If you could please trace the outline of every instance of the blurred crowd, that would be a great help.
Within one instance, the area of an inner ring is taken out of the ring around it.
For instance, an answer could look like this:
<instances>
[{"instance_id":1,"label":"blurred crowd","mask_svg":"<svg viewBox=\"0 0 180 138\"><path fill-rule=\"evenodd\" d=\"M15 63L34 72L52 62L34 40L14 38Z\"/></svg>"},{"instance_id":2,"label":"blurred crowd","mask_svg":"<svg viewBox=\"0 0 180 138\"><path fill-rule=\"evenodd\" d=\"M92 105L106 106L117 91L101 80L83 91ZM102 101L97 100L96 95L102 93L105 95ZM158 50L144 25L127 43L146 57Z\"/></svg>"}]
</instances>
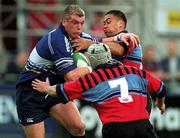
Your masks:
<instances>
[{"instance_id":1,"label":"blurred crowd","mask_svg":"<svg viewBox=\"0 0 180 138\"><path fill-rule=\"evenodd\" d=\"M172 39L167 43L167 45L163 47L166 49L166 55L158 60L157 57L160 51L156 51L156 47L152 45L148 45L144 50L143 66L145 70L147 70L154 75L162 80L163 80L167 87L167 96L166 103L167 101L167 106L178 107L180 107L179 101L180 97L180 55L178 54L179 52L179 45L177 41Z\"/></svg>"}]
</instances>

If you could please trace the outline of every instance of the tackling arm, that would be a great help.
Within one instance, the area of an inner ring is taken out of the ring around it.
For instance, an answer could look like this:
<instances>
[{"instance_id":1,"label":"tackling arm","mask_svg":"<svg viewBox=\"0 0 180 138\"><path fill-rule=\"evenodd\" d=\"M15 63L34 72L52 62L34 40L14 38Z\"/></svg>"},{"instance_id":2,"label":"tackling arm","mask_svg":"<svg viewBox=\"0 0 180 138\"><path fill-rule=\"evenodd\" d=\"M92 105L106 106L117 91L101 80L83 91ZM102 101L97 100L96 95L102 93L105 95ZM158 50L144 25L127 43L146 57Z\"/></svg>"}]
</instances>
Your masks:
<instances>
[{"instance_id":1,"label":"tackling arm","mask_svg":"<svg viewBox=\"0 0 180 138\"><path fill-rule=\"evenodd\" d=\"M37 79L36 79L32 81L32 85L33 89L34 89L40 92L41 93L45 93L51 96L57 96L56 89L56 85L50 86L49 79L47 78L46 77L46 81L41 81Z\"/></svg>"},{"instance_id":2,"label":"tackling arm","mask_svg":"<svg viewBox=\"0 0 180 138\"><path fill-rule=\"evenodd\" d=\"M67 81L71 81L76 80L81 77L87 74L92 72L92 70L88 67L78 67L73 70L65 74L64 77Z\"/></svg>"},{"instance_id":3,"label":"tackling arm","mask_svg":"<svg viewBox=\"0 0 180 138\"><path fill-rule=\"evenodd\" d=\"M155 94L156 98L156 105L159 109L161 112L162 115L165 111L166 105L165 107L165 102L166 88L163 82L159 79L153 76L149 73L146 73L147 76L145 77L147 77L149 81L148 82L148 92Z\"/></svg>"},{"instance_id":4,"label":"tackling arm","mask_svg":"<svg viewBox=\"0 0 180 138\"><path fill-rule=\"evenodd\" d=\"M50 79L46 78L46 81L41 81L37 79L36 78L33 82L32 80L32 85L33 89L34 89L41 93L45 93L49 95L54 97L57 96L62 100L62 103L66 103L70 101L71 100L75 99L79 98L77 99L82 99L83 96L82 95L83 90L82 89L80 85L79 81L75 81L69 82L63 84L59 84L51 86L50 85L49 80ZM66 88L66 92L64 86L67 85Z\"/></svg>"},{"instance_id":5,"label":"tackling arm","mask_svg":"<svg viewBox=\"0 0 180 138\"><path fill-rule=\"evenodd\" d=\"M119 56L122 56L124 53L126 49L124 49L124 44L126 45L130 45L134 47L139 44L139 37L132 33L122 33L120 34L119 34L113 37L104 38L103 37L102 42L106 44L110 47L112 54ZM95 42L92 41L84 38L78 38L71 41L73 43L73 47L76 47L76 51L79 51L83 49L87 49L90 45L94 44ZM125 43L123 44L123 46L121 42Z\"/></svg>"},{"instance_id":6,"label":"tackling arm","mask_svg":"<svg viewBox=\"0 0 180 138\"><path fill-rule=\"evenodd\" d=\"M165 97L161 97L163 98L158 98L156 99L156 103L155 103L157 107L158 107L161 112L162 115L164 113L166 108L165 105Z\"/></svg>"}]
</instances>

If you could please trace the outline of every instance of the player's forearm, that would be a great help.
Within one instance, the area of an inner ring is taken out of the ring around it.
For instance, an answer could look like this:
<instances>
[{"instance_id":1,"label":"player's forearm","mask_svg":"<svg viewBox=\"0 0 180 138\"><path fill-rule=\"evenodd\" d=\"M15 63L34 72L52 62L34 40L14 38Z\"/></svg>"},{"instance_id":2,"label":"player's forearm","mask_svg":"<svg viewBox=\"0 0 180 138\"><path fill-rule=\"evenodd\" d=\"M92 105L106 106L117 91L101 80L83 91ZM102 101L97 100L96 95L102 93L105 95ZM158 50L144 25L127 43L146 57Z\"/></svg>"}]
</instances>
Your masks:
<instances>
[{"instance_id":1,"label":"player's forearm","mask_svg":"<svg viewBox=\"0 0 180 138\"><path fill-rule=\"evenodd\" d=\"M164 112L166 107L165 106L165 97L161 97L163 98L157 98L156 101L156 105L160 110L162 115Z\"/></svg>"},{"instance_id":2,"label":"player's forearm","mask_svg":"<svg viewBox=\"0 0 180 138\"><path fill-rule=\"evenodd\" d=\"M161 98L157 98L156 101L158 106L160 106L164 104L165 102L165 98L163 97Z\"/></svg>"},{"instance_id":3,"label":"player's forearm","mask_svg":"<svg viewBox=\"0 0 180 138\"><path fill-rule=\"evenodd\" d=\"M106 42L106 43L109 47L111 51L112 54L118 56L122 56L124 54L125 50L124 49L119 43L115 42Z\"/></svg>"},{"instance_id":4,"label":"player's forearm","mask_svg":"<svg viewBox=\"0 0 180 138\"><path fill-rule=\"evenodd\" d=\"M76 80L81 77L87 74L92 72L92 70L88 67L77 67L77 68L71 71L64 76L67 81L71 81Z\"/></svg>"},{"instance_id":5,"label":"player's forearm","mask_svg":"<svg viewBox=\"0 0 180 138\"><path fill-rule=\"evenodd\" d=\"M116 35L111 37L103 38L102 39L103 44L104 43L109 42L114 42L112 41L116 42L121 41L121 36L125 33L120 33Z\"/></svg>"},{"instance_id":6,"label":"player's forearm","mask_svg":"<svg viewBox=\"0 0 180 138\"><path fill-rule=\"evenodd\" d=\"M114 41L114 37L108 37L106 38L102 38L102 41L103 43L110 42Z\"/></svg>"}]
</instances>

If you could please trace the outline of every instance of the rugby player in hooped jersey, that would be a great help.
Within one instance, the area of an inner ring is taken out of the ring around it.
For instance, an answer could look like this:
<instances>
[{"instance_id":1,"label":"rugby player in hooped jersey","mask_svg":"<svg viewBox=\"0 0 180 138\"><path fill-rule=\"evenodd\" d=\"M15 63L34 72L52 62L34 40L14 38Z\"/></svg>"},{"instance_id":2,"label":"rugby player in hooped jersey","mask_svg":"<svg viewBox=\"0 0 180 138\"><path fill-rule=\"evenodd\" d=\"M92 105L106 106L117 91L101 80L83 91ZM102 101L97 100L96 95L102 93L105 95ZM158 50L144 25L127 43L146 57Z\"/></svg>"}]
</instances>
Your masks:
<instances>
[{"instance_id":1,"label":"rugby player in hooped jersey","mask_svg":"<svg viewBox=\"0 0 180 138\"><path fill-rule=\"evenodd\" d=\"M165 101L166 88L162 81L156 78L149 73L143 70L133 67L124 65L112 59L109 47L103 43L98 45L94 44L88 48L87 55L94 70L93 72L82 77L75 81L50 86L48 78L44 82L37 79L32 82L33 88L41 93L46 93L52 96L58 96L65 104L71 100L76 99L80 99L88 101L93 103L97 111L103 126L102 132L103 138L154 138L158 138L149 120L149 113L146 108L147 100L147 94L150 93L156 95L156 105L160 110L162 114L165 110L165 106L164 99Z\"/></svg>"},{"instance_id":2,"label":"rugby player in hooped jersey","mask_svg":"<svg viewBox=\"0 0 180 138\"><path fill-rule=\"evenodd\" d=\"M109 45L112 55L112 57L117 60L122 62L125 65L137 67L142 69L142 49L140 44L139 43L139 38L135 35L127 32L127 30L125 30L127 25L127 19L125 15L122 11L118 10L113 10L106 12L103 21L104 19L104 32L107 38L103 38L101 41ZM94 42L86 39L81 38L77 38L72 41L72 42L75 47L77 47L77 51L79 50L88 48L90 45L94 44Z\"/></svg>"},{"instance_id":3,"label":"rugby player in hooped jersey","mask_svg":"<svg viewBox=\"0 0 180 138\"><path fill-rule=\"evenodd\" d=\"M135 35L130 35L129 32L128 34L126 29L127 23L127 19L125 15L122 11L118 10L113 10L106 12L103 21L104 19L104 32L107 37L102 39L102 42L108 44L108 45L110 48L112 55L113 59L115 59L122 62L124 65L136 67L141 69L143 68L142 64L142 60L143 54L141 45L140 45L138 37L132 37ZM81 38L77 38L72 41L74 46L78 47L77 51L78 50L85 49L89 47L89 46L95 42ZM149 114L151 112L152 102L151 96L149 95L146 97L148 98L147 107ZM132 41L133 39L136 40L137 38L137 41Z\"/></svg>"}]
</instances>

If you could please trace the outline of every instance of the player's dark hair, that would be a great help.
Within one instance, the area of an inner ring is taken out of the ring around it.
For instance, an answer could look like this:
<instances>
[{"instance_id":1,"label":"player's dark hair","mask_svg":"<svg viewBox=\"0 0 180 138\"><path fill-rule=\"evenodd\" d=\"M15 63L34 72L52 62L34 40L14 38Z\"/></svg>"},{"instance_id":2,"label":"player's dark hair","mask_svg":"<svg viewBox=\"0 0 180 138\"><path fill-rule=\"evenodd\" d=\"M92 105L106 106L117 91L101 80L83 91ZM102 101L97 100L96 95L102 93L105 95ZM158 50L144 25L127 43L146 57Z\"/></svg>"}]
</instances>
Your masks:
<instances>
[{"instance_id":1,"label":"player's dark hair","mask_svg":"<svg viewBox=\"0 0 180 138\"><path fill-rule=\"evenodd\" d=\"M125 15L122 11L118 10L111 10L109 11L104 15L106 15L111 14L118 18L119 19L123 21L124 21L125 25L126 28L127 20L127 19Z\"/></svg>"}]
</instances>

